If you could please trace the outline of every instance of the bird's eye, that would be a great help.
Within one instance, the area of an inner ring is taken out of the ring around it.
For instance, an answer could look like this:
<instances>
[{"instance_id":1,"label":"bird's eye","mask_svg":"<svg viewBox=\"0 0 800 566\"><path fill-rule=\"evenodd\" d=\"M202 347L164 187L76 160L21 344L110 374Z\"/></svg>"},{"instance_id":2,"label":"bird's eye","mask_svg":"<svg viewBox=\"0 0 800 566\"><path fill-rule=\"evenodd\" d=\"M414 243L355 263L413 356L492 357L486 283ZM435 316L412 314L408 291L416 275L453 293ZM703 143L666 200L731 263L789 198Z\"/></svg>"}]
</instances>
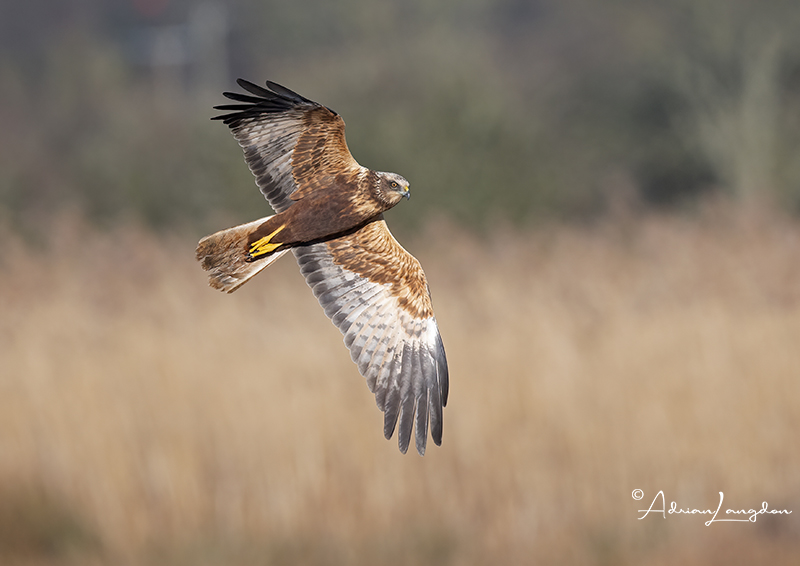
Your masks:
<instances>
[{"instance_id":1,"label":"bird's eye","mask_svg":"<svg viewBox=\"0 0 800 566\"><path fill-rule=\"evenodd\" d=\"M392 182L391 184L392 188L397 188L398 184L396 182Z\"/></svg>"}]
</instances>

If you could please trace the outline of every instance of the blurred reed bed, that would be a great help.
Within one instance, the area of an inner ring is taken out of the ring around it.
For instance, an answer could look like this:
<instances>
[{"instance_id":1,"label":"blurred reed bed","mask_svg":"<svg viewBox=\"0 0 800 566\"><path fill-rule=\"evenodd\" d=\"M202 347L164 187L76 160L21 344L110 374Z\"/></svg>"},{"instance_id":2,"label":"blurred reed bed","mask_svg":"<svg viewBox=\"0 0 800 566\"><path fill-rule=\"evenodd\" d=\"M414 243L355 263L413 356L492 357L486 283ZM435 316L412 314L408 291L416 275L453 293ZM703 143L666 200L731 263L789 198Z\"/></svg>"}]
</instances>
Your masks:
<instances>
[{"instance_id":1,"label":"blurred reed bed","mask_svg":"<svg viewBox=\"0 0 800 566\"><path fill-rule=\"evenodd\" d=\"M282 260L232 296L210 290L193 257L194 237L156 235L130 226L100 233L68 217L35 242L5 233L0 270L0 510L0 555L9 564L375 564L481 564L485 563L674 564L796 563L800 554L800 347L800 226L776 214L716 205L691 216L620 217L589 226L549 226L522 232L503 230L480 238L441 222L406 243L426 268L451 367L452 384L443 447L404 456L382 437L382 417L333 326L325 318L290 257ZM704 526L705 516L639 517L659 490L681 507L715 508L723 490L726 506L790 509L793 515ZM637 487L646 493L643 502L630 497Z\"/></svg>"}]
</instances>

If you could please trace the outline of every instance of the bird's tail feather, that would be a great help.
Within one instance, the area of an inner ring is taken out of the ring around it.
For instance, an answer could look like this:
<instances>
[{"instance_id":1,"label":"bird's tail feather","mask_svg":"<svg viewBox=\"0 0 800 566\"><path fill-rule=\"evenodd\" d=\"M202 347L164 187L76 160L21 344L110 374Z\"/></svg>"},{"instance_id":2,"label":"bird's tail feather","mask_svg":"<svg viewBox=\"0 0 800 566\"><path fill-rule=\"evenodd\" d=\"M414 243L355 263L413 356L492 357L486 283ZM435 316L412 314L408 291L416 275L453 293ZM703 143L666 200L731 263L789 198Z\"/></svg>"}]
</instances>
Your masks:
<instances>
[{"instance_id":1,"label":"bird's tail feather","mask_svg":"<svg viewBox=\"0 0 800 566\"><path fill-rule=\"evenodd\" d=\"M209 272L209 283L211 287L230 293L234 291L285 253L288 248L270 253L256 260L252 260L247 254L249 236L271 217L267 217L221 231L201 239L197 246L196 255L197 260L201 262L203 269Z\"/></svg>"}]
</instances>

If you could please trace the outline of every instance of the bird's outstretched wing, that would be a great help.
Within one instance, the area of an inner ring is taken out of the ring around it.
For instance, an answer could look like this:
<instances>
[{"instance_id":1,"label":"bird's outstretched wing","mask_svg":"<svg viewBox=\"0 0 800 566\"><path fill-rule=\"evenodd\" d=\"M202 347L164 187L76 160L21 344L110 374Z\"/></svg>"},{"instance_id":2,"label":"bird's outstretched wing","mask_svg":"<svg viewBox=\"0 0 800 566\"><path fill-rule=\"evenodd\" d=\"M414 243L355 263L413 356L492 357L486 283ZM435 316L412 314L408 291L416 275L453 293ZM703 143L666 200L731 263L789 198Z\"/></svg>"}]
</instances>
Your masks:
<instances>
[{"instance_id":1,"label":"bird's outstretched wing","mask_svg":"<svg viewBox=\"0 0 800 566\"><path fill-rule=\"evenodd\" d=\"M381 217L362 227L334 239L302 246L293 249L306 281L328 316L344 335L344 341L384 415L384 435L390 439L397 425L399 449L407 452L414 426L416 448L421 455L425 452L429 424L433 441L440 446L442 435L442 412L448 397L448 372L445 352L433 311L426 279L418 261L397 243Z\"/></svg>"},{"instance_id":2,"label":"bird's outstretched wing","mask_svg":"<svg viewBox=\"0 0 800 566\"><path fill-rule=\"evenodd\" d=\"M346 175L360 169L346 145L343 120L336 112L273 82L267 81L267 89L239 78L237 84L251 94L225 92L224 96L239 103L214 107L227 113L215 117L230 127L235 138L243 149L246 161L261 191L276 212L281 212L310 191L325 188L320 184L327 176Z\"/></svg>"}]
</instances>

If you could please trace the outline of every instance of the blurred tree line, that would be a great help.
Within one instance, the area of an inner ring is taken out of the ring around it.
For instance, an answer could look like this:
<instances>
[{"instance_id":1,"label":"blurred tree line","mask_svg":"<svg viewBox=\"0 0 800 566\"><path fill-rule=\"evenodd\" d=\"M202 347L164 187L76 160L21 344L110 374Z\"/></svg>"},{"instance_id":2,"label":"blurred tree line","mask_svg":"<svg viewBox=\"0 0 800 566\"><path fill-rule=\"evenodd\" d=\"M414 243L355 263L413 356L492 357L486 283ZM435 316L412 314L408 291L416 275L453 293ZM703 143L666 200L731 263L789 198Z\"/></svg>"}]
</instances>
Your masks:
<instances>
[{"instance_id":1,"label":"blurred tree line","mask_svg":"<svg viewBox=\"0 0 800 566\"><path fill-rule=\"evenodd\" d=\"M100 224L130 218L158 227L182 225L205 230L218 226L220 214L244 221L267 211L228 129L208 119L238 76L260 83L269 78L337 110L348 122L348 143L357 160L372 168L400 172L410 181L416 206L397 207L392 220L411 228L428 216L443 215L480 228L498 217L522 224L544 216L579 218L600 214L619 202L682 208L706 193L723 193L744 201L759 200L800 211L800 5L794 0L612 0L604 3L587 0L311 0L300 2L237 0L72 0L65 2L0 0L0 219L21 226L42 221L64 208L77 208Z\"/></svg>"}]
</instances>

